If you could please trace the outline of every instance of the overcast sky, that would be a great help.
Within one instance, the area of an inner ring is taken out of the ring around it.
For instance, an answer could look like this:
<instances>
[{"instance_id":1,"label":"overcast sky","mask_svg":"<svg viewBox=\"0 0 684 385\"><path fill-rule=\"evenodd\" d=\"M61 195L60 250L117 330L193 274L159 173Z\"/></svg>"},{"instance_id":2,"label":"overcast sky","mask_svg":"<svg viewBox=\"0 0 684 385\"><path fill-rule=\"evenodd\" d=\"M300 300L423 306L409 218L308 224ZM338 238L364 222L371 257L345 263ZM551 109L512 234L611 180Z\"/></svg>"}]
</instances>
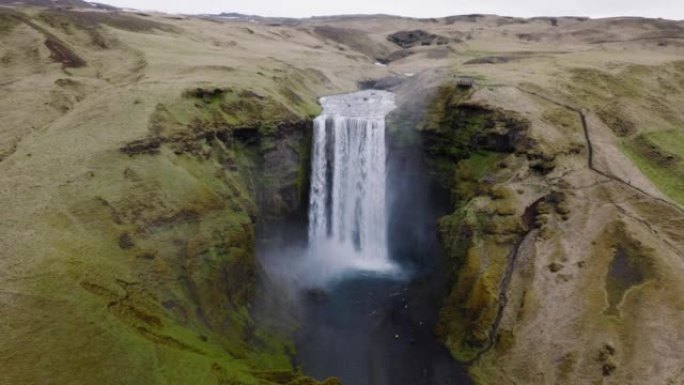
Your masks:
<instances>
[{"instance_id":1,"label":"overcast sky","mask_svg":"<svg viewBox=\"0 0 684 385\"><path fill-rule=\"evenodd\" d=\"M328 15L351 14L369 14L378 13L417 17L434 17L474 13L487 13L511 16L529 17L534 16L561 16L565 15L599 17L618 16L635 16L660 17L679 20L684 19L684 0L566 0L562 1L546 0L350 0L195 0L100 0L100 2L122 7L129 7L144 10L154 10L172 13L209 13L232 12L270 16L302 17Z\"/></svg>"}]
</instances>

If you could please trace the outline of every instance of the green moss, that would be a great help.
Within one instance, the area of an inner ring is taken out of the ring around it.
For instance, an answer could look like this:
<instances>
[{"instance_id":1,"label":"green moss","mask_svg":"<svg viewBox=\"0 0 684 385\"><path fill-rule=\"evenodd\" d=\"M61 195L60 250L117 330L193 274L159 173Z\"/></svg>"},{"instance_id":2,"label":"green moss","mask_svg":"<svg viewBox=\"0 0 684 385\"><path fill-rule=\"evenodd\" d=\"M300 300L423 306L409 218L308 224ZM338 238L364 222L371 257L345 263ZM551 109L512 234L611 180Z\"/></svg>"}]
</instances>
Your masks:
<instances>
[{"instance_id":1,"label":"green moss","mask_svg":"<svg viewBox=\"0 0 684 385\"><path fill-rule=\"evenodd\" d=\"M455 276L453 288L441 311L436 331L439 336L444 340L454 356L461 361L467 361L474 358L487 342L491 328L497 314L499 295L499 287L510 251L510 244L497 242L497 236L503 234L516 234L522 230L517 218L476 213L471 207L463 207L452 215L442 218L439 223L441 239L451 260Z\"/></svg>"},{"instance_id":2,"label":"green moss","mask_svg":"<svg viewBox=\"0 0 684 385\"><path fill-rule=\"evenodd\" d=\"M283 104L288 105L291 110L298 116L312 118L320 114L321 108L314 98L317 93L313 90L321 85L319 83L325 83L329 81L323 74L316 70L312 69L308 69L302 70L291 66L287 66L278 72L278 75L272 78L278 86L278 92Z\"/></svg>"},{"instance_id":3,"label":"green moss","mask_svg":"<svg viewBox=\"0 0 684 385\"><path fill-rule=\"evenodd\" d=\"M445 186L453 185L453 170L458 162L469 158L475 154L475 158L464 167L473 167L476 174L489 167L492 157L488 156L487 152L506 153L511 153L515 151L516 142L514 138L527 129L528 122L513 112L499 110L482 105L463 102L463 98L468 94L451 86L444 86L439 89L435 98L430 104L422 125L423 144L428 156L428 160L432 169Z\"/></svg>"},{"instance_id":4,"label":"green moss","mask_svg":"<svg viewBox=\"0 0 684 385\"><path fill-rule=\"evenodd\" d=\"M229 89L215 88L209 89L197 88L186 91L183 97L168 105L159 105L150 121L150 131L157 135L161 134L170 135L181 132L187 132L189 127L195 133L233 127L252 127L255 131L267 134L274 129L276 123L286 121L300 119L290 109L271 97L259 95L250 91L236 91Z\"/></svg>"},{"instance_id":5,"label":"green moss","mask_svg":"<svg viewBox=\"0 0 684 385\"><path fill-rule=\"evenodd\" d=\"M642 84L637 74L642 70L636 67L631 67L617 75L590 68L575 68L570 70L571 78L571 83L569 86L577 100L582 105L587 105L588 103L594 105L601 101L616 98L638 98L642 93Z\"/></svg>"},{"instance_id":6,"label":"green moss","mask_svg":"<svg viewBox=\"0 0 684 385\"><path fill-rule=\"evenodd\" d=\"M479 246L470 246L464 262L460 267L457 282L441 311L436 331L439 336L444 339L454 357L461 361L471 360L487 343L492 325L496 317L498 305L498 288L508 252L505 248L487 247L485 252L481 249L482 243L478 242Z\"/></svg>"},{"instance_id":7,"label":"green moss","mask_svg":"<svg viewBox=\"0 0 684 385\"><path fill-rule=\"evenodd\" d=\"M191 156L176 156L163 150L160 156L131 159L129 163L128 182L124 182L125 194L119 195L102 185L101 201L110 202L97 210L85 206L73 215L91 222L97 214L96 223L113 223L109 226L131 228L136 244L125 254L152 253L152 259L133 264L139 284L123 284L124 293L117 295L115 290L90 289L94 296L85 303L97 303L100 296L114 316L109 321L117 334L113 338L127 341L127 357L144 362L156 354L160 370L150 370L138 383L154 384L168 381L204 384L234 383L239 384L265 384L252 375L254 369L291 370L287 351L292 348L285 340L255 325L248 310L255 288L256 261L253 254L254 224L249 214L254 204L238 172L222 171L219 164ZM88 236L101 245L97 258L90 257L91 267L79 266L78 271L101 271L106 264L111 272L121 271L129 262L122 256L117 243L102 240L111 231L104 227L92 228ZM79 241L69 248L78 247ZM96 283L104 280L92 278Z\"/></svg>"},{"instance_id":8,"label":"green moss","mask_svg":"<svg viewBox=\"0 0 684 385\"><path fill-rule=\"evenodd\" d=\"M311 124L307 117L298 111L308 109L309 99L297 98L298 105L283 104L277 97L258 94L252 91L240 91L223 88L193 88L185 91L182 97L172 103L157 106L149 125L150 132L164 142L171 142L175 152L191 152L198 155L207 156L211 151L226 166L237 171L246 182L247 189L256 199L263 211L262 219L269 220L269 216L282 216L296 211L308 192L310 130L306 127ZM213 148L201 144L202 140L209 141Z\"/></svg>"},{"instance_id":9,"label":"green moss","mask_svg":"<svg viewBox=\"0 0 684 385\"><path fill-rule=\"evenodd\" d=\"M490 174L497 166L508 154L489 151L479 151L472 154L468 159L463 162L459 162L459 166L464 163L469 170L469 173L472 178L479 180Z\"/></svg>"},{"instance_id":10,"label":"green moss","mask_svg":"<svg viewBox=\"0 0 684 385\"><path fill-rule=\"evenodd\" d=\"M504 354L511 350L515 343L515 334L510 330L500 330L497 335L496 348L500 354Z\"/></svg>"},{"instance_id":11,"label":"green moss","mask_svg":"<svg viewBox=\"0 0 684 385\"><path fill-rule=\"evenodd\" d=\"M517 142L529 124L517 114L463 101L467 94L449 85L439 89L428 110L421 132L431 168L442 183L451 190L455 212L439 220L440 237L448 258L448 264L453 271L451 292L440 312L436 332L445 342L454 356L461 361L471 360L488 344L492 327L498 314L499 290L512 245L523 230L519 218L515 216L515 194L497 184L499 171L505 168L504 159L516 150Z\"/></svg>"},{"instance_id":12,"label":"green moss","mask_svg":"<svg viewBox=\"0 0 684 385\"><path fill-rule=\"evenodd\" d=\"M467 98L471 91L465 91L452 84L448 84L439 87L431 102L429 103L425 112L424 120L420 126L420 130L425 131L443 131L452 125L453 121L452 112L458 104Z\"/></svg>"},{"instance_id":13,"label":"green moss","mask_svg":"<svg viewBox=\"0 0 684 385\"><path fill-rule=\"evenodd\" d=\"M454 202L467 202L476 196L485 194L488 190L488 185L482 181L485 177L494 173L498 169L497 165L508 155L500 153L483 151L474 153L468 158L458 162L454 171L451 184L452 188L452 198ZM445 164L447 168L451 164Z\"/></svg>"}]
</instances>

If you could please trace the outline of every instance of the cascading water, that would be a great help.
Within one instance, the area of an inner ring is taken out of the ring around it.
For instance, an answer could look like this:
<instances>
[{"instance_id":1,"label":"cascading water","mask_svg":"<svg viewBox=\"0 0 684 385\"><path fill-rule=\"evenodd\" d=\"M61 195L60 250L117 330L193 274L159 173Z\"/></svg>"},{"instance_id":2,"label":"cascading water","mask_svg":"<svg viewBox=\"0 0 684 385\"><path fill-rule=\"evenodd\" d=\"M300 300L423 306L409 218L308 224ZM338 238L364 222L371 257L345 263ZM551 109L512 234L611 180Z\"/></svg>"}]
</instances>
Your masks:
<instances>
[{"instance_id":1,"label":"cascading water","mask_svg":"<svg viewBox=\"0 0 684 385\"><path fill-rule=\"evenodd\" d=\"M382 272L393 270L393 265L388 256L387 233L385 117L394 107L394 94L384 91L363 91L354 93L320 98L324 113L314 120L314 142L312 156L312 172L309 219L309 246L316 259L326 263L330 269L353 269Z\"/></svg>"},{"instance_id":2,"label":"cascading water","mask_svg":"<svg viewBox=\"0 0 684 385\"><path fill-rule=\"evenodd\" d=\"M450 206L436 206L433 197L443 198L442 190L434 191L428 171L424 168L419 147L387 154L385 139L385 117L394 107L394 94L382 91L363 91L356 93L321 98L323 112L314 122L308 244L304 250L298 239L288 240L289 231L282 236L285 243L273 242L270 251L263 254L275 293L264 297L265 314L270 314L274 298L287 298L286 324L290 323L292 314L296 314L299 326L296 337L297 364L307 374L317 378L338 377L344 384L365 385L471 385L464 368L454 362L450 352L435 338L434 331L443 293L447 291L449 275L440 265L439 243L433 231L437 218L449 212Z\"/></svg>"},{"instance_id":3,"label":"cascading water","mask_svg":"<svg viewBox=\"0 0 684 385\"><path fill-rule=\"evenodd\" d=\"M433 231L437 218L447 212L433 206L430 177L422 165L420 155L409 150L387 155L385 144L385 117L394 107L394 94L382 91L365 91L356 93L322 98L323 113L314 122L308 250L297 249L293 258L287 258L287 252L278 247L274 257L279 269L301 290L297 297L301 302L300 328L297 337L297 360L304 372L318 378L337 377L345 384L364 385L462 385L471 384L464 369L455 364L449 351L435 339L434 329L448 275L439 269L439 245ZM393 189L387 200L387 185ZM387 242L395 242L390 249Z\"/></svg>"}]
</instances>

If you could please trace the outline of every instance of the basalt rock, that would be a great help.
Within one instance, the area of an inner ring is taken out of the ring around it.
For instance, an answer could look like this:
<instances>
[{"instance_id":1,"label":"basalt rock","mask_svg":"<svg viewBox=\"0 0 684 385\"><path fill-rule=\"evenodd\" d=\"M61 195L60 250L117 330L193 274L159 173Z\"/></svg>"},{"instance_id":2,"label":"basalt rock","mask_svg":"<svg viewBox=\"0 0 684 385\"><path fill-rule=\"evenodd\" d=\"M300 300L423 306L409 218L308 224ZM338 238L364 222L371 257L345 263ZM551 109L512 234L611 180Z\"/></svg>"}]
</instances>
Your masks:
<instances>
[{"instance_id":1,"label":"basalt rock","mask_svg":"<svg viewBox=\"0 0 684 385\"><path fill-rule=\"evenodd\" d=\"M397 32L388 36L389 41L405 49L417 46L442 45L448 44L449 42L448 38L441 36L429 33L423 30L414 30L410 31L403 31Z\"/></svg>"}]
</instances>

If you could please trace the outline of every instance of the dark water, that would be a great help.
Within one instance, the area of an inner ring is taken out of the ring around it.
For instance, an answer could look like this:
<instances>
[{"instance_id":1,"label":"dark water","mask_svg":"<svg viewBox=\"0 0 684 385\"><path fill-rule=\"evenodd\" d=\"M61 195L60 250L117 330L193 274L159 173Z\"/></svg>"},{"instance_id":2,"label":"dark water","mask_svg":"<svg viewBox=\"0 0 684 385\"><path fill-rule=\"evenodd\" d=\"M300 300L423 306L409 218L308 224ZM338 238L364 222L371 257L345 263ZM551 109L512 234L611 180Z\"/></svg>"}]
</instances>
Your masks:
<instances>
[{"instance_id":1,"label":"dark water","mask_svg":"<svg viewBox=\"0 0 684 385\"><path fill-rule=\"evenodd\" d=\"M419 149L390 152L389 160L388 200L390 215L388 231L391 257L401 266L405 274L403 279L366 275L350 277L322 290L302 294L302 310L297 338L297 363L305 373L321 379L334 376L340 378L345 385L463 385L472 384L464 367L454 361L449 352L437 339L433 331L442 300L448 292L449 273L445 271L436 232L436 220L448 210L449 196L431 181L422 162Z\"/></svg>"},{"instance_id":2,"label":"dark water","mask_svg":"<svg viewBox=\"0 0 684 385\"><path fill-rule=\"evenodd\" d=\"M422 303L420 297L412 293L406 283L387 279L367 277L359 277L341 282L330 291L328 299L310 298L298 339L298 360L305 373L322 379L331 376L338 376L345 385L408 385L425 384L444 385L471 384L464 370L454 362L446 348L437 342L433 333L434 321L434 310Z\"/></svg>"}]
</instances>

